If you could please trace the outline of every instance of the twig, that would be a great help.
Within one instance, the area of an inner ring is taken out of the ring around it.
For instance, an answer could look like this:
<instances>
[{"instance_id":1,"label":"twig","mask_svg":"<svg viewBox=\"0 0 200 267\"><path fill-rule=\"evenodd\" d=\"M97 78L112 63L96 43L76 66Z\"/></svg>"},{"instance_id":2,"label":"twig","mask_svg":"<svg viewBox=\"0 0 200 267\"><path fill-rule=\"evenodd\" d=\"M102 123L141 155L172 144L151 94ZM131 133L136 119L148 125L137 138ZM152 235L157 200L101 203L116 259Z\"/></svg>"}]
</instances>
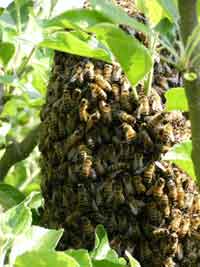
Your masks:
<instances>
[{"instance_id":1,"label":"twig","mask_svg":"<svg viewBox=\"0 0 200 267\"><path fill-rule=\"evenodd\" d=\"M30 131L28 135L24 138L22 142L17 143L13 143L11 144L7 147L5 152L0 160L0 181L2 181L7 174L10 168L15 164L27 158L32 151L36 146L38 141L38 137L40 125Z\"/></svg>"}]
</instances>

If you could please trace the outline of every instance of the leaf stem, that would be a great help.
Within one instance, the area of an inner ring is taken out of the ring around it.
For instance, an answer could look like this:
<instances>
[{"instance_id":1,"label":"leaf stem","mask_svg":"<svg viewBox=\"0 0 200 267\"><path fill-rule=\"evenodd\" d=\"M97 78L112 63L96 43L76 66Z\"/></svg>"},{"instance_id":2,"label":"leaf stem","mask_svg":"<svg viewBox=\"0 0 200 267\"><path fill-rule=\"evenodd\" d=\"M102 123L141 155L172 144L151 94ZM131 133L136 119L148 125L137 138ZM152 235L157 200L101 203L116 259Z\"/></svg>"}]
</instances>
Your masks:
<instances>
[{"instance_id":1,"label":"leaf stem","mask_svg":"<svg viewBox=\"0 0 200 267\"><path fill-rule=\"evenodd\" d=\"M151 37L150 42L150 48L152 55L152 57L153 65L149 74L148 75L147 81L146 85L144 89L145 91L145 95L149 96L151 92L153 77L154 72L154 68L155 52L158 38L158 34L154 35L156 36Z\"/></svg>"},{"instance_id":2,"label":"leaf stem","mask_svg":"<svg viewBox=\"0 0 200 267\"><path fill-rule=\"evenodd\" d=\"M21 22L20 7L19 2L18 1L20 0L15 0L16 15L17 23L17 30L18 34L21 34L22 27L21 26Z\"/></svg>"},{"instance_id":3,"label":"leaf stem","mask_svg":"<svg viewBox=\"0 0 200 267\"><path fill-rule=\"evenodd\" d=\"M17 73L18 77L21 78L25 71L26 67L30 61L36 49L36 47L33 47L30 52L29 54L22 64L19 68L18 72Z\"/></svg>"},{"instance_id":4,"label":"leaf stem","mask_svg":"<svg viewBox=\"0 0 200 267\"><path fill-rule=\"evenodd\" d=\"M197 79L192 81L185 80L184 83L187 98L189 107L189 113L191 122L192 136L192 159L194 164L195 172L198 184L200 185L200 157L199 159L200 151L200 125L199 121L200 113L200 58L196 56L200 54L200 42L195 47L195 51L192 53L195 58L195 63L193 59L193 65L188 67L185 71L191 72L195 72L197 75ZM180 13L180 22L182 38L185 45L186 46L191 35L196 28L198 24L197 7L197 0L192 0L188 1L182 0L178 0L179 9Z\"/></svg>"}]
</instances>

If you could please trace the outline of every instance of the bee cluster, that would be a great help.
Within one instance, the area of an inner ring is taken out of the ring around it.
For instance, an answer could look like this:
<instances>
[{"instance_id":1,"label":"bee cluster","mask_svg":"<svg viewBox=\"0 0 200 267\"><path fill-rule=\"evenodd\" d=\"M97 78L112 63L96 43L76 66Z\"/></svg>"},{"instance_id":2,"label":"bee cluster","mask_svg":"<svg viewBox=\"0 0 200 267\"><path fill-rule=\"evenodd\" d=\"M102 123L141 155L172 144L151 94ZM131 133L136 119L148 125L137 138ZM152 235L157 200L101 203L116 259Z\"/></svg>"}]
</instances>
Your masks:
<instances>
[{"instance_id":1,"label":"bee cluster","mask_svg":"<svg viewBox=\"0 0 200 267\"><path fill-rule=\"evenodd\" d=\"M71 247L76 248L84 247L90 249L93 245L94 229L97 224L103 224L107 230L111 244L122 256L126 249L141 262L141 266L156 267L190 266L198 267L200 260L200 195L195 184L188 176L173 165L161 160L161 156L174 144L179 142L186 137L190 136L190 126L181 112L164 113L164 100L162 93L171 85L181 85L181 78L161 62L157 62L155 68L155 77L160 75L156 72L162 67L163 78L155 78L154 85L150 97L144 96L143 85L138 85L139 100L135 99L132 87L118 64L109 64L99 61L67 54L56 52L45 104L41 112L42 125L39 148L42 154L41 168L43 172L42 189L45 200L44 221L51 228L64 228L65 232L60 247L64 249Z\"/></svg>"},{"instance_id":2,"label":"bee cluster","mask_svg":"<svg viewBox=\"0 0 200 267\"><path fill-rule=\"evenodd\" d=\"M43 157L43 164L42 168L44 173L42 188L45 199L45 215L50 227L64 227L65 231L63 244L68 247L89 247L93 245L93 234L95 226L100 223L105 225L111 240L111 244L121 254L127 249L140 260L143 266L187 266L186 262L194 267L200 259L198 252L200 232L200 197L194 183L186 175L170 164L160 161L161 155L167 151L173 144L180 141L180 136L185 134L186 118L179 112L167 113L163 112L163 102L155 89L148 98L143 94L142 87L138 85L139 101L135 100L130 84L118 64L112 65L79 57L56 53L52 76L49 84L46 103L41 113L42 129L40 140L40 147ZM190 246L195 248L191 253Z\"/></svg>"}]
</instances>

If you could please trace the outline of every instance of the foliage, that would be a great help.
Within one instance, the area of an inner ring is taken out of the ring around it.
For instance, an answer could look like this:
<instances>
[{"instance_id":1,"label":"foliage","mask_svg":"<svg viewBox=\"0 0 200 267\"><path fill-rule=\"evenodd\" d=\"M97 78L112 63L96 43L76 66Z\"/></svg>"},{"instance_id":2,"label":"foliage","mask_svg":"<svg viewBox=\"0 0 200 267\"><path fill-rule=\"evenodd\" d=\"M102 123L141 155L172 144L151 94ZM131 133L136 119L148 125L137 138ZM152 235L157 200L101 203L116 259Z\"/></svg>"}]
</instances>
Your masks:
<instances>
[{"instance_id":1,"label":"foliage","mask_svg":"<svg viewBox=\"0 0 200 267\"><path fill-rule=\"evenodd\" d=\"M35 266L35 261L37 258L37 266L50 266L57 267L55 266L94 267L120 267L127 266L127 261L123 258L119 258L116 252L112 248L111 250L106 232L102 225L97 226L95 234L95 245L93 250L89 252L84 249L77 249L79 250L70 249L63 252L56 251L56 247L63 233L62 229L59 230L47 229L32 224L31 208L38 209L42 202L40 194L33 192L22 202L1 214L2 218L0 225L0 266L4 267L4 264L9 264L6 266L18 266L22 267L29 266ZM140 267L139 263L127 252L128 257L130 261L130 265L133 267Z\"/></svg>"},{"instance_id":2,"label":"foliage","mask_svg":"<svg viewBox=\"0 0 200 267\"><path fill-rule=\"evenodd\" d=\"M181 42L174 44L175 34L180 34L177 24L179 16L176 0L137 0L136 3L139 9L147 15L149 20L146 26L131 18L121 9L116 7L108 0L97 1L91 0L92 10L77 9L69 10L55 16L54 10L59 1L50 1L14 0L5 8L0 6L0 158L4 153L9 145L19 143L39 122L39 111L44 102L54 49L73 54L100 59L109 62L118 61L134 87L133 95L137 98L136 86L140 81L152 80L148 78L153 68L154 59L157 52L151 47L147 49L135 39L124 33L117 25L124 24L135 30L145 33L151 39L158 38L162 49L167 49L172 56L171 60L164 58L163 59L183 71L187 80L197 78L187 70L198 58L193 57L194 52L200 41L199 37L200 28L198 25L191 35L185 48ZM70 250L63 252L57 252L55 248L58 241L61 237L62 230L48 230L32 224L31 208L39 216L37 211L42 201L39 194L32 194L27 198L30 192L40 189L40 170L38 162L39 155L37 147L29 157L13 166L0 187L0 204L6 210L3 214L0 224L0 264L1 267L9 252L9 262L15 266L28 266L35 265L34 258L40 259L36 266L58 266L62 265L71 266L110 266L114 267L127 265L124 259L118 257L115 251L110 248L107 236L103 226L98 226L96 230L96 240L92 253L85 250ZM172 161L195 178L194 169L191 156L192 146L191 140L177 145L165 155L164 159ZM184 88L172 88L166 95L166 111L179 110L188 112L188 106ZM140 266L127 251L127 256L132 267ZM198 1L198 12L200 15L200 1ZM173 47L177 46L177 52Z\"/></svg>"}]
</instances>

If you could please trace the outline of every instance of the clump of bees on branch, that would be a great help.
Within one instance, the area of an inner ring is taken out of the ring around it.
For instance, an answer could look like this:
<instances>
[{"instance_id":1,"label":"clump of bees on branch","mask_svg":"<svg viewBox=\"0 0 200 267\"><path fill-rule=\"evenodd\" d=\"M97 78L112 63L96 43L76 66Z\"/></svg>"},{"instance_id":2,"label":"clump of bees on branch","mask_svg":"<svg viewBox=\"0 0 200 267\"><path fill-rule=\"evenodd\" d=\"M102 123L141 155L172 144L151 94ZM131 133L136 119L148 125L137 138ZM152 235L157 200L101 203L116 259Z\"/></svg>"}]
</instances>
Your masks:
<instances>
[{"instance_id":1,"label":"clump of bees on branch","mask_svg":"<svg viewBox=\"0 0 200 267\"><path fill-rule=\"evenodd\" d=\"M56 228L63 227L65 231L60 247L64 249L71 247L77 248L84 247L90 249L93 245L94 229L97 224L102 224L106 227L112 246L122 255L127 248L141 263L145 267L197 267L200 262L200 195L194 182L185 174L172 164L161 160L162 154L169 150L172 145L181 141L186 137L190 136L190 132L186 117L180 112L165 113L164 109L163 86L158 79L154 81L153 87L150 97L145 97L142 85L138 85L139 101L135 100L131 86L118 63L112 65L99 61L67 54L56 52L45 104L41 112L42 127L39 147L42 154L41 162L43 174L42 189L45 200L44 221L50 227ZM172 83L168 69L166 69L165 82Z\"/></svg>"}]
</instances>

